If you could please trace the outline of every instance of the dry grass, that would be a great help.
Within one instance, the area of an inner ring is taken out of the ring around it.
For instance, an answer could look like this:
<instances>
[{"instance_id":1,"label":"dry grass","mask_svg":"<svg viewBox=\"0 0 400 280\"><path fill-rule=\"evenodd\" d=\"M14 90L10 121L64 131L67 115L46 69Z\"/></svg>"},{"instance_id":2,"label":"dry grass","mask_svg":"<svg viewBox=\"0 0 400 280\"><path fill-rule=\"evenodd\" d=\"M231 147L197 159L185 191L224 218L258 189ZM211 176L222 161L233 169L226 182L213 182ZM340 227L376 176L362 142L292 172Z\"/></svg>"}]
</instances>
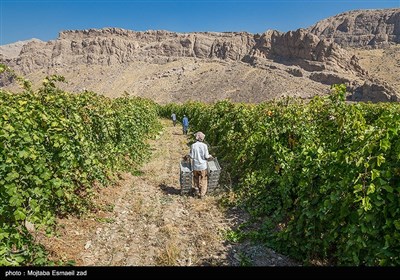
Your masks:
<instances>
[{"instance_id":1,"label":"dry grass","mask_svg":"<svg viewBox=\"0 0 400 280\"><path fill-rule=\"evenodd\" d=\"M164 249L162 249L158 256L156 258L156 264L160 266L176 266L178 263L178 259L180 255L180 248L172 241L171 241L166 244Z\"/></svg>"},{"instance_id":2,"label":"dry grass","mask_svg":"<svg viewBox=\"0 0 400 280\"><path fill-rule=\"evenodd\" d=\"M143 203L143 198L138 195L139 196L136 196L134 200L132 202L132 206L131 210L135 213L140 215L141 213L142 215Z\"/></svg>"},{"instance_id":3,"label":"dry grass","mask_svg":"<svg viewBox=\"0 0 400 280\"><path fill-rule=\"evenodd\" d=\"M175 225L168 223L161 227L160 228L160 232L164 235L165 235L167 239L172 239L176 237L178 235L179 231L179 230Z\"/></svg>"}]
</instances>

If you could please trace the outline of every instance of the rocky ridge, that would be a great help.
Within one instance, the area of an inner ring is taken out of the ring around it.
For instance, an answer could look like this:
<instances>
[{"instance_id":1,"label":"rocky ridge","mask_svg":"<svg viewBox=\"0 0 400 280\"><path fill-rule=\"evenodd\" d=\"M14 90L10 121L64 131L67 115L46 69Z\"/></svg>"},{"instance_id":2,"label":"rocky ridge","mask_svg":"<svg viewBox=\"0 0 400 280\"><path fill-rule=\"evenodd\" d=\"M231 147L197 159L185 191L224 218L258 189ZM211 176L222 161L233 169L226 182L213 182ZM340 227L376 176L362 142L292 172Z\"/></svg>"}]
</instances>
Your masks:
<instances>
[{"instance_id":1,"label":"rocky ridge","mask_svg":"<svg viewBox=\"0 0 400 280\"><path fill-rule=\"evenodd\" d=\"M308 28L309 31L322 39L328 39L335 42L344 47L381 47L400 43L400 8L394 9L370 10L357 10L345 12L323 20Z\"/></svg>"}]
</instances>

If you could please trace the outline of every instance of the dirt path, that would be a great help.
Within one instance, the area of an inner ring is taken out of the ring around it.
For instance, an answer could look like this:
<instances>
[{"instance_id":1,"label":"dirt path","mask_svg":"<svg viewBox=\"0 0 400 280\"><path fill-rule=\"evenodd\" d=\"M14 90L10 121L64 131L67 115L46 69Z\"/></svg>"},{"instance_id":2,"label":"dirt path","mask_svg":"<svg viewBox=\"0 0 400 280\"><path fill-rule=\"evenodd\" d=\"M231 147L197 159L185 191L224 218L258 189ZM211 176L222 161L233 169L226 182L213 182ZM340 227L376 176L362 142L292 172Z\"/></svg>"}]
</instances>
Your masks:
<instances>
[{"instance_id":1,"label":"dirt path","mask_svg":"<svg viewBox=\"0 0 400 280\"><path fill-rule=\"evenodd\" d=\"M180 125L173 127L171 121L163 120L164 130L158 139L151 141L153 155L151 160L142 167L138 176L124 173L118 185L101 190L97 200L102 205L102 209L85 217L63 219L59 221L58 235L45 242L55 259L74 260L76 265L91 266L154 266L159 265L182 266L202 266L206 265L225 266L250 265L257 266L280 266L295 265L293 262L269 249L248 244L234 244L224 240L224 233L238 222L238 216L226 214L218 204L218 197L208 196L202 200L187 196L180 196L179 175L179 159L189 151L188 140L182 133Z\"/></svg>"}]
</instances>

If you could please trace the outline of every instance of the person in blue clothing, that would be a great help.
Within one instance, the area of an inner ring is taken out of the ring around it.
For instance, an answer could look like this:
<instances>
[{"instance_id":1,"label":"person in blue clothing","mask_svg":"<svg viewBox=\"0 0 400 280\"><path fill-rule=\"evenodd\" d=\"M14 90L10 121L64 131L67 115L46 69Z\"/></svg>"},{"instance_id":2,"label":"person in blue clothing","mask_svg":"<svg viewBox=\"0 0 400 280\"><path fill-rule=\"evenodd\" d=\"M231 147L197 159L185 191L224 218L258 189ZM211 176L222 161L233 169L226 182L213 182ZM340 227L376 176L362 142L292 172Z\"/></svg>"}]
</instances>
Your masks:
<instances>
[{"instance_id":1,"label":"person in blue clothing","mask_svg":"<svg viewBox=\"0 0 400 280\"><path fill-rule=\"evenodd\" d=\"M182 120L183 130L183 134L186 135L187 135L189 123L188 117L185 114Z\"/></svg>"}]
</instances>

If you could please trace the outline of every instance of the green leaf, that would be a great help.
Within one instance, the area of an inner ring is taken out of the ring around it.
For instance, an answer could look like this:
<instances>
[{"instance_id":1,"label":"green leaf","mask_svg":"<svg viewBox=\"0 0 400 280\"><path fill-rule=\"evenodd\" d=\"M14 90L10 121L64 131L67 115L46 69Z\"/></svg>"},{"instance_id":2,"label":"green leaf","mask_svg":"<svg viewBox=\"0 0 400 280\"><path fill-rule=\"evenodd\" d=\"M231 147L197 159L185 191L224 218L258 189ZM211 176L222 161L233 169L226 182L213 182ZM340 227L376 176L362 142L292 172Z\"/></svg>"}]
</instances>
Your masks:
<instances>
[{"instance_id":1,"label":"green leaf","mask_svg":"<svg viewBox=\"0 0 400 280\"><path fill-rule=\"evenodd\" d=\"M379 177L380 175L380 171L375 169L372 169L371 174L371 179L374 180L374 179Z\"/></svg>"},{"instance_id":2,"label":"green leaf","mask_svg":"<svg viewBox=\"0 0 400 280\"><path fill-rule=\"evenodd\" d=\"M22 210L20 209L18 209L14 211L14 216L16 220L23 220L27 217L26 216Z\"/></svg>"},{"instance_id":3,"label":"green leaf","mask_svg":"<svg viewBox=\"0 0 400 280\"><path fill-rule=\"evenodd\" d=\"M361 184L358 184L353 187L354 189L353 193L354 192L355 193L362 191L363 187Z\"/></svg>"},{"instance_id":4,"label":"green leaf","mask_svg":"<svg viewBox=\"0 0 400 280\"><path fill-rule=\"evenodd\" d=\"M63 181L59 178L55 178L51 180L51 182L53 186L58 188L59 187L61 186Z\"/></svg>"},{"instance_id":5,"label":"green leaf","mask_svg":"<svg viewBox=\"0 0 400 280\"><path fill-rule=\"evenodd\" d=\"M380 177L380 179L379 177L377 181L379 186L383 186L388 184L386 180L385 180Z\"/></svg>"},{"instance_id":6,"label":"green leaf","mask_svg":"<svg viewBox=\"0 0 400 280\"><path fill-rule=\"evenodd\" d=\"M380 140L380 146L381 150L386 151L390 148L390 142L388 138L383 138L385 139Z\"/></svg>"},{"instance_id":7,"label":"green leaf","mask_svg":"<svg viewBox=\"0 0 400 280\"><path fill-rule=\"evenodd\" d=\"M19 173L15 172L17 171L13 171L9 173L8 173L5 179L8 182L14 181L15 179L19 178Z\"/></svg>"},{"instance_id":8,"label":"green leaf","mask_svg":"<svg viewBox=\"0 0 400 280\"><path fill-rule=\"evenodd\" d=\"M58 197L62 197L64 193L62 193L64 192L60 189L56 191L56 194Z\"/></svg>"},{"instance_id":9,"label":"green leaf","mask_svg":"<svg viewBox=\"0 0 400 280\"><path fill-rule=\"evenodd\" d=\"M370 202L370 198L367 196L363 198L362 199L362 206L365 212L366 211L371 210L372 208L372 206Z\"/></svg>"},{"instance_id":10,"label":"green leaf","mask_svg":"<svg viewBox=\"0 0 400 280\"><path fill-rule=\"evenodd\" d=\"M371 183L368 188L367 191L367 195L375 192L375 188L376 189L374 184L372 183Z\"/></svg>"},{"instance_id":11,"label":"green leaf","mask_svg":"<svg viewBox=\"0 0 400 280\"><path fill-rule=\"evenodd\" d=\"M33 176L33 180L36 185L42 185L43 181L37 176Z\"/></svg>"},{"instance_id":12,"label":"green leaf","mask_svg":"<svg viewBox=\"0 0 400 280\"><path fill-rule=\"evenodd\" d=\"M7 232L0 232L0 241L9 237L9 233ZM0 253L1 255L1 251Z\"/></svg>"},{"instance_id":13,"label":"green leaf","mask_svg":"<svg viewBox=\"0 0 400 280\"><path fill-rule=\"evenodd\" d=\"M399 230L400 230L400 220L395 220L394 223L396 229Z\"/></svg>"},{"instance_id":14,"label":"green leaf","mask_svg":"<svg viewBox=\"0 0 400 280\"><path fill-rule=\"evenodd\" d=\"M393 189L394 190L391 186L387 185L383 185L382 188L386 190L387 192L392 193L393 193Z\"/></svg>"},{"instance_id":15,"label":"green leaf","mask_svg":"<svg viewBox=\"0 0 400 280\"><path fill-rule=\"evenodd\" d=\"M33 169L31 165L25 165L24 167L25 171L29 174Z\"/></svg>"},{"instance_id":16,"label":"green leaf","mask_svg":"<svg viewBox=\"0 0 400 280\"><path fill-rule=\"evenodd\" d=\"M374 202L374 205L379 206L381 206L386 203L384 201L376 200Z\"/></svg>"},{"instance_id":17,"label":"green leaf","mask_svg":"<svg viewBox=\"0 0 400 280\"><path fill-rule=\"evenodd\" d=\"M377 156L377 163L378 167L382 165L381 164L385 162L385 157L381 154Z\"/></svg>"},{"instance_id":18,"label":"green leaf","mask_svg":"<svg viewBox=\"0 0 400 280\"><path fill-rule=\"evenodd\" d=\"M9 200L9 204L12 206L20 207L22 204L22 202L20 198L17 194L14 194Z\"/></svg>"},{"instance_id":19,"label":"green leaf","mask_svg":"<svg viewBox=\"0 0 400 280\"><path fill-rule=\"evenodd\" d=\"M14 127L9 124L7 124L2 128L5 130L11 132L15 131Z\"/></svg>"},{"instance_id":20,"label":"green leaf","mask_svg":"<svg viewBox=\"0 0 400 280\"><path fill-rule=\"evenodd\" d=\"M29 155L29 153L27 151L23 150L19 152L18 156L23 159L27 158Z\"/></svg>"},{"instance_id":21,"label":"green leaf","mask_svg":"<svg viewBox=\"0 0 400 280\"><path fill-rule=\"evenodd\" d=\"M45 181L50 179L52 176L52 174L48 171L44 171L46 172L43 172L40 176L41 179L45 180Z\"/></svg>"},{"instance_id":22,"label":"green leaf","mask_svg":"<svg viewBox=\"0 0 400 280\"><path fill-rule=\"evenodd\" d=\"M363 157L360 157L356 163L356 166L359 167L362 163L364 159Z\"/></svg>"}]
</instances>

